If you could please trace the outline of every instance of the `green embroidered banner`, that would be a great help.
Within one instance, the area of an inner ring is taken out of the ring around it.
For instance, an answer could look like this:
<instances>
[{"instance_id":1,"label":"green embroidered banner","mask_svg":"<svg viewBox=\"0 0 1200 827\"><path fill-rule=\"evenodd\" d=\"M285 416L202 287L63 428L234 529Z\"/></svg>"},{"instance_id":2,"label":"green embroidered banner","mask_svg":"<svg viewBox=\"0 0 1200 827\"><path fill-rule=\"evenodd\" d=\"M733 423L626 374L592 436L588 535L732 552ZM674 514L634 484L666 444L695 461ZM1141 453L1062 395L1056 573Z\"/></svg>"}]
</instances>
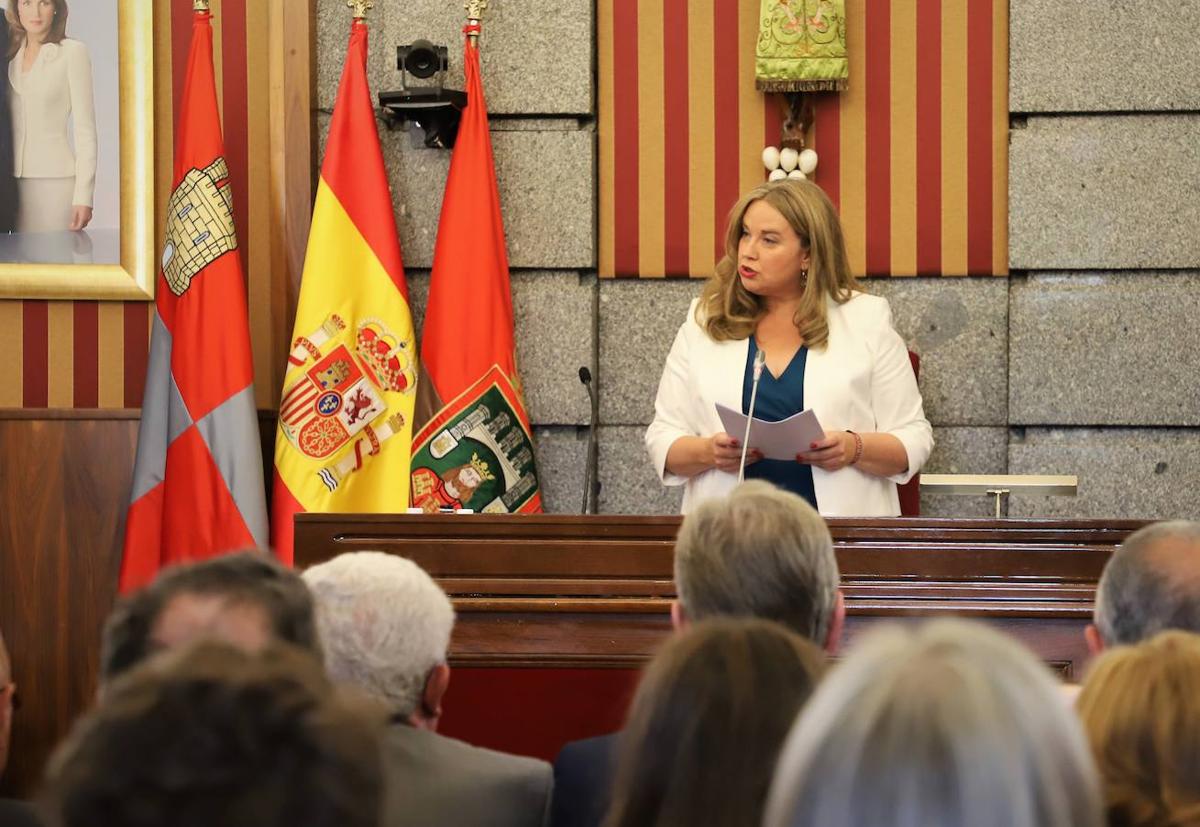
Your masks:
<instances>
[{"instance_id":1,"label":"green embroidered banner","mask_svg":"<svg viewBox=\"0 0 1200 827\"><path fill-rule=\"evenodd\" d=\"M844 0L761 0L756 57L756 86L760 91L775 92L841 91L846 88L848 73L846 45Z\"/></svg>"}]
</instances>

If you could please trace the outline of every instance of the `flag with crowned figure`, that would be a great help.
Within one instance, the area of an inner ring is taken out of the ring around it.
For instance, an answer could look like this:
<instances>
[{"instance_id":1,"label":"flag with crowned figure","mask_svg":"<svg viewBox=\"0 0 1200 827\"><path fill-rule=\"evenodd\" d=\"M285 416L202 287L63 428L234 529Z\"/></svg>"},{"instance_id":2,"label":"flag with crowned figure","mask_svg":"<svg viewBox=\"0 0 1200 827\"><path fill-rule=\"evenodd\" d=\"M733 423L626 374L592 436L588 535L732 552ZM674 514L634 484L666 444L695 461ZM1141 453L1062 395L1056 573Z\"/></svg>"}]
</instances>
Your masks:
<instances>
[{"instance_id":1,"label":"flag with crowned figure","mask_svg":"<svg viewBox=\"0 0 1200 827\"><path fill-rule=\"evenodd\" d=\"M418 364L406 282L388 184L366 72L368 31L360 9L352 22L348 51L335 104L313 212L291 348L282 392L276 438L272 512L273 542L282 560L293 559L293 519L299 512L403 512L408 505L411 437Z\"/></svg>"},{"instance_id":2,"label":"flag with crowned figure","mask_svg":"<svg viewBox=\"0 0 1200 827\"><path fill-rule=\"evenodd\" d=\"M468 20L464 62L468 98L452 155L436 243L422 341L423 370L417 410L433 414L419 425L413 442L412 504L428 512L460 508L487 513L540 513L542 505L529 422L516 366L510 275L478 53L479 19Z\"/></svg>"}]
</instances>

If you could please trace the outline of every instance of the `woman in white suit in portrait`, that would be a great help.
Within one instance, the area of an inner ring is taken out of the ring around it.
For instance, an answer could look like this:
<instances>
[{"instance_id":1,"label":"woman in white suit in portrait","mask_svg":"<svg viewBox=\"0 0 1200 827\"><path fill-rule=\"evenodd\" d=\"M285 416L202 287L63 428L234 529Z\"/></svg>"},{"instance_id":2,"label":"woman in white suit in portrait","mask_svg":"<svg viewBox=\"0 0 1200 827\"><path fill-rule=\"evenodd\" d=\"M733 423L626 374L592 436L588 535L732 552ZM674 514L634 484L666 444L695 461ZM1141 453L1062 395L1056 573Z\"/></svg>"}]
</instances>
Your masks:
<instances>
[{"instance_id":1,"label":"woman in white suit in portrait","mask_svg":"<svg viewBox=\"0 0 1200 827\"><path fill-rule=\"evenodd\" d=\"M795 460L765 459L750 450L744 476L763 479L805 497L825 516L894 516L900 514L897 487L918 472L930 454L934 440L905 346L895 329L887 300L864 293L850 271L842 230L835 208L819 186L807 181L791 179L762 185L745 195L732 210L723 257L681 326L666 361L655 404L656 416L646 433L646 447L664 485L685 485L684 512L705 498L724 495L737 483L742 435L724 433L715 403L748 413L757 354L766 356L755 397L754 417L774 422L811 408L825 432L823 438L795 448Z\"/></svg>"},{"instance_id":2,"label":"woman in white suit in portrait","mask_svg":"<svg viewBox=\"0 0 1200 827\"><path fill-rule=\"evenodd\" d=\"M12 116L14 167L20 198L17 232L81 230L91 221L98 151L91 63L87 48L82 42L65 37L68 11L66 0L8 0L5 12L10 31L8 77Z\"/></svg>"}]
</instances>

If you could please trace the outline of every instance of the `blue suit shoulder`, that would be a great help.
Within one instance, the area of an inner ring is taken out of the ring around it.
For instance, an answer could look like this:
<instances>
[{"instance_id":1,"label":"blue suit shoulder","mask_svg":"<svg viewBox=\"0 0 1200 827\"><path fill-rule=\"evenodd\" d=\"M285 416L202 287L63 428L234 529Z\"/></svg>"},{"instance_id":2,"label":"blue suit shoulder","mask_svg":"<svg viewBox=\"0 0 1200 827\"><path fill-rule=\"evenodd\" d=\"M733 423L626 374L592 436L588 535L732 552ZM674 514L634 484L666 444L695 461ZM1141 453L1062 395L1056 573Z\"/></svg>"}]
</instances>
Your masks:
<instances>
[{"instance_id":1,"label":"blue suit shoulder","mask_svg":"<svg viewBox=\"0 0 1200 827\"><path fill-rule=\"evenodd\" d=\"M616 755L619 732L568 743L563 747L554 763L554 791L551 822L552 827L599 827L608 809L615 770Z\"/></svg>"}]
</instances>

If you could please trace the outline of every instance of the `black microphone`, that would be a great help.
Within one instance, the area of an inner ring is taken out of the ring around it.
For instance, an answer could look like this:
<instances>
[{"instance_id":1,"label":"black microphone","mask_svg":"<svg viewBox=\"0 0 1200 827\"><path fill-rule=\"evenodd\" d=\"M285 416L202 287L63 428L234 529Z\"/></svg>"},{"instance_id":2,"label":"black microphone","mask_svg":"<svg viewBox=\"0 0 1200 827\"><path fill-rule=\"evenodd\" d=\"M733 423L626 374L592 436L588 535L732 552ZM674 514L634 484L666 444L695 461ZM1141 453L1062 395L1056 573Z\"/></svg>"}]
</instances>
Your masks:
<instances>
[{"instance_id":1,"label":"black microphone","mask_svg":"<svg viewBox=\"0 0 1200 827\"><path fill-rule=\"evenodd\" d=\"M744 473L750 433L756 401L757 390L766 359L765 351L758 349L753 365L753 374L752 389L742 445L738 477L739 483L744 481Z\"/></svg>"},{"instance_id":2,"label":"black microphone","mask_svg":"<svg viewBox=\"0 0 1200 827\"><path fill-rule=\"evenodd\" d=\"M586 387L591 405L588 446L585 467L584 493L582 510L583 514L595 513L597 507L600 487L597 470L598 458L598 438L596 427L599 416L599 401L589 368L583 365L578 372L580 381Z\"/></svg>"}]
</instances>

